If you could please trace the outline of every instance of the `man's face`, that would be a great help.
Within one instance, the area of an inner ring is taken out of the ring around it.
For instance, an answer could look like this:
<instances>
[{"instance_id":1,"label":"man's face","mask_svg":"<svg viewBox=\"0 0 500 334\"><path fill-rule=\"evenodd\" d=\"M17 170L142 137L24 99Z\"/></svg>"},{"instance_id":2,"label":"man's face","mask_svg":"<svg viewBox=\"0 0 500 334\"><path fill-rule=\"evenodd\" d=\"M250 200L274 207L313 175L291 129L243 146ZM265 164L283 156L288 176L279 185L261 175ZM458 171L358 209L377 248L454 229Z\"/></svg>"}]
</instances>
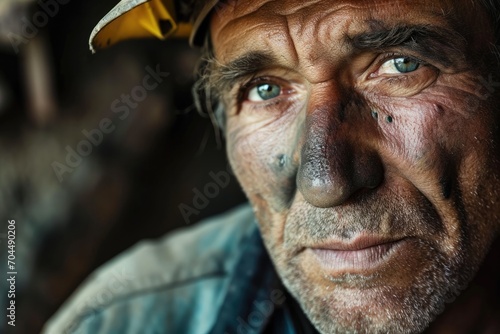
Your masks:
<instances>
[{"instance_id":1,"label":"man's face","mask_svg":"<svg viewBox=\"0 0 500 334\"><path fill-rule=\"evenodd\" d=\"M406 332L422 330L473 276L498 232L499 171L496 109L498 92L485 84L490 73L496 79L495 68L487 66L488 46L493 38L488 18L472 1L359 1L260 1L227 1L212 16L211 35L218 66L215 73L227 111L227 143L230 162L255 211L266 246L284 283L319 330L325 333L350 331L369 332Z\"/></svg>"}]
</instances>

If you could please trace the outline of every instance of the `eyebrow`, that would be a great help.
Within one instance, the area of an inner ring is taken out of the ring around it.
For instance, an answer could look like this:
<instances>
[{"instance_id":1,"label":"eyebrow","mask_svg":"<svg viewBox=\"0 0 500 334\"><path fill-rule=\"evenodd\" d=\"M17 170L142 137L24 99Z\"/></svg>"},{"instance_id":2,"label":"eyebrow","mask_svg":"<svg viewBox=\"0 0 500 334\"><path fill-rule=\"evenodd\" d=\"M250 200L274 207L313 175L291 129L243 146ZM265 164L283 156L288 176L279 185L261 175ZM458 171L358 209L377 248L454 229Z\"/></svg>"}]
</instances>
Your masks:
<instances>
[{"instance_id":1,"label":"eyebrow","mask_svg":"<svg viewBox=\"0 0 500 334\"><path fill-rule=\"evenodd\" d=\"M413 51L424 57L437 62L446 67L450 67L455 63L464 59L466 44L466 40L462 35L455 31L436 26L428 25L400 25L388 28L378 21L370 21L371 30L367 32L361 33L352 37L346 37L346 42L356 50L360 52L367 51L382 51L391 48L398 47Z\"/></svg>"},{"instance_id":2,"label":"eyebrow","mask_svg":"<svg viewBox=\"0 0 500 334\"><path fill-rule=\"evenodd\" d=\"M277 59L269 52L261 51L251 51L246 53L227 64L218 64L216 68L217 74L216 82L222 87L222 91L227 91L232 87L242 78L249 77L262 70L270 67L278 63Z\"/></svg>"}]
</instances>

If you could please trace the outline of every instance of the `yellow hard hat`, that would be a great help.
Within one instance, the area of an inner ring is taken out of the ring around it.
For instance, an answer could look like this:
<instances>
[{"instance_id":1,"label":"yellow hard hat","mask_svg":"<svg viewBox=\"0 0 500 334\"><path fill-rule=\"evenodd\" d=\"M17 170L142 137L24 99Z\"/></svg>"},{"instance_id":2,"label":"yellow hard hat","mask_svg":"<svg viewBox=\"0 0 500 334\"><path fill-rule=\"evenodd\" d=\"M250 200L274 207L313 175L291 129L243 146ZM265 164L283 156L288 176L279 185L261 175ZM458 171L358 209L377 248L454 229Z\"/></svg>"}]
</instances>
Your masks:
<instances>
[{"instance_id":1,"label":"yellow hard hat","mask_svg":"<svg viewBox=\"0 0 500 334\"><path fill-rule=\"evenodd\" d=\"M217 0L122 0L96 25L91 34L89 44L92 51L104 48L123 40L131 39L156 37L162 40L171 37L189 38L191 46L201 46L206 30L205 19L218 2Z\"/></svg>"}]
</instances>

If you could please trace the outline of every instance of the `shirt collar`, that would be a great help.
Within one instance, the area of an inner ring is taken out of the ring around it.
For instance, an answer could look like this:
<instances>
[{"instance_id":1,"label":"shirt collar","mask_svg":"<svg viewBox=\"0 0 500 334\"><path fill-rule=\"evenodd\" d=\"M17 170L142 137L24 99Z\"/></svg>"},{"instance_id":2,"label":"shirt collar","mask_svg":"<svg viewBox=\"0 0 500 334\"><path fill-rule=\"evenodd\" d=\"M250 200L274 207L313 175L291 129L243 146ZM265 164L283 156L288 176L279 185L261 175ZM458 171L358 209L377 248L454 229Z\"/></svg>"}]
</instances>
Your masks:
<instances>
[{"instance_id":1,"label":"shirt collar","mask_svg":"<svg viewBox=\"0 0 500 334\"><path fill-rule=\"evenodd\" d=\"M240 255L234 270L230 275L230 282L213 328L210 333L215 334L229 334L280 333L292 334L311 333L317 333L296 303L283 286L264 246L259 230L255 223L255 227L243 241Z\"/></svg>"}]
</instances>

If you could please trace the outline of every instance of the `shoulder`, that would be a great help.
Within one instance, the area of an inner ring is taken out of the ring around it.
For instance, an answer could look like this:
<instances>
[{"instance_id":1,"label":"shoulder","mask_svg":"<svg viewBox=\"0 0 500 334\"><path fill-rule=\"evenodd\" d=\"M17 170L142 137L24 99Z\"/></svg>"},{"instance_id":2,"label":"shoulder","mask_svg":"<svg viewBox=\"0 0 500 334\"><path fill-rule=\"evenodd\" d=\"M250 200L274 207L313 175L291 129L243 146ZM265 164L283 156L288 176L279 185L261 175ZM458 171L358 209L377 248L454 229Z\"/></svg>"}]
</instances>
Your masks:
<instances>
[{"instance_id":1,"label":"shoulder","mask_svg":"<svg viewBox=\"0 0 500 334\"><path fill-rule=\"evenodd\" d=\"M243 205L224 214L200 223L195 226L174 232L156 241L142 241L93 273L45 326L45 333L71 333L75 332L88 333L137 332L148 333L169 332L202 333L208 330L215 318L221 295L228 283L228 278L236 263L240 249L246 237L256 229L252 210L249 205ZM196 330L187 329L193 322L198 324ZM135 332L131 329L140 326ZM147 324L147 330L141 327Z\"/></svg>"}]
</instances>

